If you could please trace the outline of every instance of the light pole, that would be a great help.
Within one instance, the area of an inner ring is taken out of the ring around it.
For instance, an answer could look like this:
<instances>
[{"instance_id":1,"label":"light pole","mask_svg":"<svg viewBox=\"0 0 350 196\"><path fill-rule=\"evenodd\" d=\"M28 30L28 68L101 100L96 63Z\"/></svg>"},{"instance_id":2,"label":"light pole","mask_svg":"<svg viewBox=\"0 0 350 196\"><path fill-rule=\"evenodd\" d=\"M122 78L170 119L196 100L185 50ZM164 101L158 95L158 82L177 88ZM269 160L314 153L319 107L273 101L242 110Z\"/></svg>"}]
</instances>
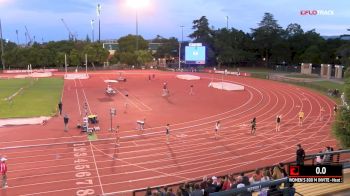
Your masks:
<instances>
[{"instance_id":1,"label":"light pole","mask_svg":"<svg viewBox=\"0 0 350 196\"><path fill-rule=\"evenodd\" d=\"M97 14L98 18L99 22L98 20L99 24L99 38L98 42L100 42L100 18L101 10L101 6L99 3L97 6Z\"/></svg>"},{"instance_id":2,"label":"light pole","mask_svg":"<svg viewBox=\"0 0 350 196\"><path fill-rule=\"evenodd\" d=\"M92 42L94 42L94 22L95 22L93 18L91 21L92 35Z\"/></svg>"},{"instance_id":3,"label":"light pole","mask_svg":"<svg viewBox=\"0 0 350 196\"><path fill-rule=\"evenodd\" d=\"M116 114L116 108L110 108L110 127L109 131L114 131L115 129L113 127L113 116L117 115Z\"/></svg>"},{"instance_id":4,"label":"light pole","mask_svg":"<svg viewBox=\"0 0 350 196\"><path fill-rule=\"evenodd\" d=\"M230 17L226 16L226 27L228 31L228 25L229 27L228 22L229 24L228 20L229 22L229 18Z\"/></svg>"},{"instance_id":5,"label":"light pole","mask_svg":"<svg viewBox=\"0 0 350 196\"><path fill-rule=\"evenodd\" d=\"M139 48L138 44L139 46L138 41L138 11L136 8L136 53L138 50L138 46Z\"/></svg>"},{"instance_id":6,"label":"light pole","mask_svg":"<svg viewBox=\"0 0 350 196\"><path fill-rule=\"evenodd\" d=\"M183 41L183 30L184 26L182 25L180 26L182 31L180 32L182 32L181 36L182 34L181 41L180 43L179 41L179 55L178 53L179 57L178 55L179 61L178 68L180 72L181 66L181 45Z\"/></svg>"},{"instance_id":7,"label":"light pole","mask_svg":"<svg viewBox=\"0 0 350 196\"><path fill-rule=\"evenodd\" d=\"M16 29L17 42L18 47L19 45L19 39L18 34L18 30Z\"/></svg>"},{"instance_id":8,"label":"light pole","mask_svg":"<svg viewBox=\"0 0 350 196\"><path fill-rule=\"evenodd\" d=\"M0 40L1 44L0 42L1 46L1 61L3 66L3 70L5 70L5 61L3 57L4 57L4 51L3 40L2 31L1 18L0 20Z\"/></svg>"}]
</instances>

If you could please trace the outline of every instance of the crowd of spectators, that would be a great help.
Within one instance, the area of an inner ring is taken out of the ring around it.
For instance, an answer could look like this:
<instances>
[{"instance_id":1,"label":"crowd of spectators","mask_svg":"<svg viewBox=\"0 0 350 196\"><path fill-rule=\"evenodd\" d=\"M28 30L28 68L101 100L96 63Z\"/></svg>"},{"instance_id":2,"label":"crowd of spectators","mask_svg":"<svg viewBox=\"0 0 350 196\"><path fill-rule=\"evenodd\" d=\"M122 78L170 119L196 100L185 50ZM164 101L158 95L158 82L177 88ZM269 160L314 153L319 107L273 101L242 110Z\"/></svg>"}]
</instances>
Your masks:
<instances>
[{"instance_id":1,"label":"crowd of spectators","mask_svg":"<svg viewBox=\"0 0 350 196\"><path fill-rule=\"evenodd\" d=\"M320 155L316 156L316 161L315 159L316 164L320 165L323 164L331 164L333 161L333 155L331 154L328 154L324 155ZM333 147L328 146L327 145L323 151L322 150L318 153L325 153L334 151Z\"/></svg>"},{"instance_id":2,"label":"crowd of spectators","mask_svg":"<svg viewBox=\"0 0 350 196\"><path fill-rule=\"evenodd\" d=\"M254 173L248 176L243 173L239 175L235 175L231 174L219 178L215 176L209 177L203 177L203 181L196 183L185 183L177 187L166 187L160 188L153 192L151 188L147 189L145 196L210 196L208 194L223 191L227 191L240 188L245 187L263 182L269 182L267 181L277 180L288 176L287 169L283 163L278 163L280 164L262 169L256 169ZM286 183L263 188L256 191L259 196L280 196L284 195L293 196L295 193L295 188L293 187L293 183L286 182ZM323 155L316 156L315 160L316 164L331 164L333 161L333 154L327 154ZM299 165L304 165L305 152L302 148L300 144L298 144L297 147L296 157L297 161L295 162ZM334 151L332 147L326 145L325 149L320 151L319 153L325 153ZM236 196L251 196L252 192L245 191L247 192L241 192Z\"/></svg>"},{"instance_id":3,"label":"crowd of spectators","mask_svg":"<svg viewBox=\"0 0 350 196\"><path fill-rule=\"evenodd\" d=\"M175 191L170 187L164 187L153 192L150 188L146 191L146 196L207 196L211 193L230 190L245 187L251 185L257 184L263 182L279 179L287 176L287 173L283 163L279 163L281 164L268 168L262 170L258 169L250 176L248 176L243 173L237 176L232 175L228 175L221 178L215 176L209 177L204 177L202 182L196 183L185 183L177 187ZM283 195L282 185L278 186L273 186L257 190L259 192L258 195L265 196L271 195L276 196ZM289 183L284 185L284 187L288 187L290 195L294 195L295 191L293 184ZM253 194L250 192L244 192L237 195L241 196L248 196Z\"/></svg>"},{"instance_id":4,"label":"crowd of spectators","mask_svg":"<svg viewBox=\"0 0 350 196\"><path fill-rule=\"evenodd\" d=\"M331 96L336 97L340 97L340 95L341 95L339 90L337 89L328 89L328 95Z\"/></svg>"}]
</instances>

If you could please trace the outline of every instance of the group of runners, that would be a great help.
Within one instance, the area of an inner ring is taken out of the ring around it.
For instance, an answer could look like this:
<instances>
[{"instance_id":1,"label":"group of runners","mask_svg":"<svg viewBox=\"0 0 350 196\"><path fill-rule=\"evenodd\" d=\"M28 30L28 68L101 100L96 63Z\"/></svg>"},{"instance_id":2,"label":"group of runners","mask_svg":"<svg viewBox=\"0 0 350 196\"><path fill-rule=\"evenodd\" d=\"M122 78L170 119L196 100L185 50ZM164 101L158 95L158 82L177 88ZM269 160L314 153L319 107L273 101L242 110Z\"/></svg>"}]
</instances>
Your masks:
<instances>
[{"instance_id":1,"label":"group of runners","mask_svg":"<svg viewBox=\"0 0 350 196\"><path fill-rule=\"evenodd\" d=\"M214 127L214 136L216 140L218 138L221 127L221 123L219 119L215 124ZM257 119L255 116L250 123L251 125L251 130L250 134L253 135L257 134L256 133ZM282 118L282 115L277 115L275 120L276 124L275 132L279 132L280 130ZM170 136L170 124L167 124L165 127L166 143L169 144ZM304 113L301 109L298 114L298 121L299 119L298 125L301 126L302 126L304 119ZM323 116L325 111L323 107L321 107L320 118L320 120L323 120ZM337 105L334 105L333 109L334 115L336 114L338 109ZM144 121L142 122L139 128L139 130L144 131ZM119 142L118 132L117 134L118 142ZM119 130L119 125L118 128Z\"/></svg>"}]
</instances>

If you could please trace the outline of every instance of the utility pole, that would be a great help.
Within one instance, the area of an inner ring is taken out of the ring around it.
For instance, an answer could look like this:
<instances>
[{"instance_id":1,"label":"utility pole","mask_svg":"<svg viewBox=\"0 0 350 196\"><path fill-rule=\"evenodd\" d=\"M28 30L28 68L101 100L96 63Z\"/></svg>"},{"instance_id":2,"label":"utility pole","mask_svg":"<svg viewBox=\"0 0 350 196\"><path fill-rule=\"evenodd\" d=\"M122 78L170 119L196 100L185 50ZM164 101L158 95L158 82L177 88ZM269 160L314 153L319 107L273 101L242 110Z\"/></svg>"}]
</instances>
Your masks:
<instances>
[{"instance_id":1,"label":"utility pole","mask_svg":"<svg viewBox=\"0 0 350 196\"><path fill-rule=\"evenodd\" d=\"M3 66L3 70L5 70L5 66L4 53L3 38L2 34L2 30L1 19L0 20L0 40L1 44L0 42L1 46L1 61Z\"/></svg>"}]
</instances>

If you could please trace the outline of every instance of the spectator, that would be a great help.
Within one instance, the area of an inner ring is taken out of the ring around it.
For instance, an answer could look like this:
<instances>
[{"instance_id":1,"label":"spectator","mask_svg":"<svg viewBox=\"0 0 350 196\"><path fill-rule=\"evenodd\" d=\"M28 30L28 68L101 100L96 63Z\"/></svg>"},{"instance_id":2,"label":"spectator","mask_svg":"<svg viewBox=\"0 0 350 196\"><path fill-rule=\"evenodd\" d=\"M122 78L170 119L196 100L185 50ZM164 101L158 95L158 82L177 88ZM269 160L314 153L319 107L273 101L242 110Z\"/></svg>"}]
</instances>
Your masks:
<instances>
[{"instance_id":1,"label":"spectator","mask_svg":"<svg viewBox=\"0 0 350 196\"><path fill-rule=\"evenodd\" d=\"M170 187L169 186L166 196L175 196L175 194L173 192L172 188Z\"/></svg>"},{"instance_id":2,"label":"spectator","mask_svg":"<svg viewBox=\"0 0 350 196\"><path fill-rule=\"evenodd\" d=\"M207 196L211 193L214 193L216 190L216 185L213 184L213 181L210 177L207 181L207 186L204 192L204 195Z\"/></svg>"},{"instance_id":3,"label":"spectator","mask_svg":"<svg viewBox=\"0 0 350 196\"><path fill-rule=\"evenodd\" d=\"M323 159L323 163L326 164L331 164L331 155L329 154L325 154ZM331 148L328 146L327 146L324 152L326 153L331 152Z\"/></svg>"},{"instance_id":4,"label":"spectator","mask_svg":"<svg viewBox=\"0 0 350 196\"><path fill-rule=\"evenodd\" d=\"M267 169L266 168L263 172L263 175L261 179L261 182L270 181L271 180L270 175L269 177L270 171Z\"/></svg>"},{"instance_id":5,"label":"spectator","mask_svg":"<svg viewBox=\"0 0 350 196\"><path fill-rule=\"evenodd\" d=\"M231 185L229 177L227 176L226 175L222 183L222 187L221 190L224 191L229 190L231 186L230 187L230 183Z\"/></svg>"},{"instance_id":6,"label":"spectator","mask_svg":"<svg viewBox=\"0 0 350 196\"><path fill-rule=\"evenodd\" d=\"M182 192L181 187L179 187L176 192L176 196L182 196Z\"/></svg>"},{"instance_id":7,"label":"spectator","mask_svg":"<svg viewBox=\"0 0 350 196\"><path fill-rule=\"evenodd\" d=\"M191 196L203 196L203 191L200 190L200 188L199 184L195 184L194 186L194 190L191 194Z\"/></svg>"},{"instance_id":8,"label":"spectator","mask_svg":"<svg viewBox=\"0 0 350 196\"><path fill-rule=\"evenodd\" d=\"M0 160L0 171L2 178L2 188L4 189L8 188L7 181L7 167L6 163L7 159L4 157L3 156Z\"/></svg>"},{"instance_id":9,"label":"spectator","mask_svg":"<svg viewBox=\"0 0 350 196\"><path fill-rule=\"evenodd\" d=\"M281 172L283 177L287 177L288 176L288 172L287 174L285 167L283 163L279 163L279 166L278 166Z\"/></svg>"},{"instance_id":10,"label":"spectator","mask_svg":"<svg viewBox=\"0 0 350 196\"><path fill-rule=\"evenodd\" d=\"M188 184L186 183L184 184L183 185L179 187L180 192L181 190L181 195L179 196L189 196L190 195L186 188Z\"/></svg>"},{"instance_id":11,"label":"spectator","mask_svg":"<svg viewBox=\"0 0 350 196\"><path fill-rule=\"evenodd\" d=\"M165 186L164 188L163 186L164 191L161 191L159 188L158 191L160 194L160 196L166 196L166 194L168 189L169 188Z\"/></svg>"},{"instance_id":12,"label":"spectator","mask_svg":"<svg viewBox=\"0 0 350 196\"><path fill-rule=\"evenodd\" d=\"M207 177L205 177L207 176L203 177L203 179L200 185L200 187L203 191L204 193L204 191L207 187Z\"/></svg>"},{"instance_id":13,"label":"spectator","mask_svg":"<svg viewBox=\"0 0 350 196\"><path fill-rule=\"evenodd\" d=\"M273 169L272 179L275 180L283 178L283 176L279 167L277 166L276 165Z\"/></svg>"},{"instance_id":14,"label":"spectator","mask_svg":"<svg viewBox=\"0 0 350 196\"><path fill-rule=\"evenodd\" d=\"M150 187L147 187L146 193L145 196L152 196L152 192Z\"/></svg>"},{"instance_id":15,"label":"spectator","mask_svg":"<svg viewBox=\"0 0 350 196\"><path fill-rule=\"evenodd\" d=\"M304 165L305 153L305 152L301 146L301 144L299 144L297 145L296 158L296 164L299 165Z\"/></svg>"},{"instance_id":16,"label":"spectator","mask_svg":"<svg viewBox=\"0 0 350 196\"><path fill-rule=\"evenodd\" d=\"M317 165L319 165L323 163L323 156L321 155L317 155L315 161ZM324 153L321 151L319 151L319 153Z\"/></svg>"},{"instance_id":17,"label":"spectator","mask_svg":"<svg viewBox=\"0 0 350 196\"><path fill-rule=\"evenodd\" d=\"M250 185L249 178L247 176L246 177L244 173L242 173L240 174L242 178L242 182L245 186L249 186Z\"/></svg>"},{"instance_id":18,"label":"spectator","mask_svg":"<svg viewBox=\"0 0 350 196\"><path fill-rule=\"evenodd\" d=\"M242 176L238 176L237 179L236 188L240 188L245 186L243 182L243 177Z\"/></svg>"},{"instance_id":19,"label":"spectator","mask_svg":"<svg viewBox=\"0 0 350 196\"><path fill-rule=\"evenodd\" d=\"M231 182L231 189L236 189L237 187L238 183L236 179L237 178L232 177Z\"/></svg>"}]
</instances>

